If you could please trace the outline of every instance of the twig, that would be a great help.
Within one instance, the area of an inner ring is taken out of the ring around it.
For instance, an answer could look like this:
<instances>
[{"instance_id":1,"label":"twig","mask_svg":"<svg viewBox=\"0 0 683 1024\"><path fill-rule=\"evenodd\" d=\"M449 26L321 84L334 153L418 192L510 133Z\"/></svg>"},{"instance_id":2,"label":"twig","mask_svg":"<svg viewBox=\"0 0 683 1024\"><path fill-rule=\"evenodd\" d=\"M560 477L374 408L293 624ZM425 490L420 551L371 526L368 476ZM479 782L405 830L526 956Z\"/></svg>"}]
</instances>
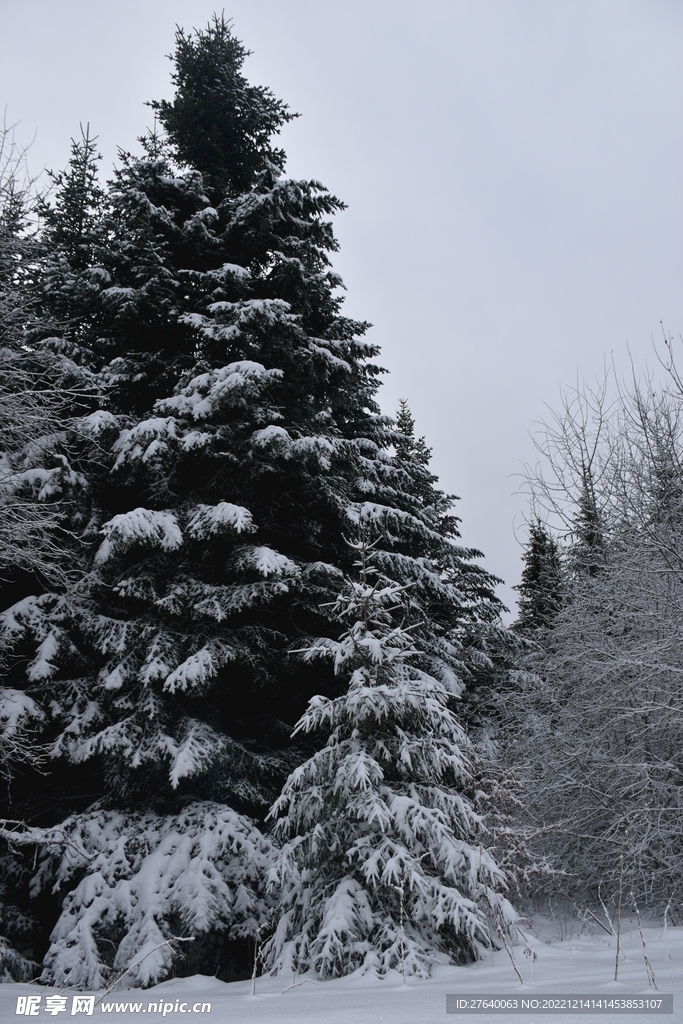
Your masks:
<instances>
[{"instance_id":1,"label":"twig","mask_svg":"<svg viewBox=\"0 0 683 1024\"><path fill-rule=\"evenodd\" d=\"M318 980L305 978L295 982L283 989L281 994L289 990L304 984L309 983L318 985Z\"/></svg>"},{"instance_id":2,"label":"twig","mask_svg":"<svg viewBox=\"0 0 683 1024\"><path fill-rule=\"evenodd\" d=\"M598 897L604 912L606 918L610 926L610 934L615 935L614 927L613 922L609 914L605 904L602 898L601 891L601 886L602 882L600 882L598 886Z\"/></svg>"},{"instance_id":3,"label":"twig","mask_svg":"<svg viewBox=\"0 0 683 1024\"><path fill-rule=\"evenodd\" d=\"M257 926L256 933L254 937L254 963L252 975L252 995L256 995L256 983L258 964L263 962L261 951L262 949L262 943L260 940L261 932L263 925Z\"/></svg>"},{"instance_id":4,"label":"twig","mask_svg":"<svg viewBox=\"0 0 683 1024\"><path fill-rule=\"evenodd\" d=\"M617 982L618 976L620 949L621 923L621 911L623 888L624 862L624 847L628 828L624 834L620 854L620 862L619 885L617 909L617 937L614 979Z\"/></svg>"},{"instance_id":5,"label":"twig","mask_svg":"<svg viewBox=\"0 0 683 1024\"><path fill-rule=\"evenodd\" d=\"M524 984L522 976L515 961L503 929L501 928L497 919L496 912L489 890L485 887L485 894L491 910L494 923L499 936L510 959L511 963L520 982L520 984Z\"/></svg>"},{"instance_id":6,"label":"twig","mask_svg":"<svg viewBox=\"0 0 683 1024\"><path fill-rule=\"evenodd\" d=\"M85 957L86 956L82 955L75 965L69 970L62 985L61 986L58 991L58 994L61 994L64 989L68 986L68 980L73 972L84 962Z\"/></svg>"},{"instance_id":7,"label":"twig","mask_svg":"<svg viewBox=\"0 0 683 1024\"><path fill-rule=\"evenodd\" d=\"M584 912L590 916L601 929L602 929L609 935L614 934L613 929L611 931L602 924L594 913L587 907Z\"/></svg>"},{"instance_id":8,"label":"twig","mask_svg":"<svg viewBox=\"0 0 683 1024\"><path fill-rule=\"evenodd\" d=\"M673 894L669 900L665 909L664 914L664 935L665 947L668 959L672 959L671 955L669 951L668 943L667 924L667 918L671 903L673 899Z\"/></svg>"},{"instance_id":9,"label":"twig","mask_svg":"<svg viewBox=\"0 0 683 1024\"><path fill-rule=\"evenodd\" d=\"M145 955L135 962L135 954L131 959L126 967L121 971L117 975L102 993L96 1005L100 1003L133 968L138 966L150 955L166 945L172 946L173 942L195 942L195 936L189 937L175 937L163 941L148 951Z\"/></svg>"},{"instance_id":10,"label":"twig","mask_svg":"<svg viewBox=\"0 0 683 1024\"><path fill-rule=\"evenodd\" d=\"M653 969L646 952L646 944L642 929L641 920L639 910L633 890L631 890L631 896L636 913L639 931L643 948L643 955L649 984L651 984L657 991L657 986Z\"/></svg>"}]
</instances>

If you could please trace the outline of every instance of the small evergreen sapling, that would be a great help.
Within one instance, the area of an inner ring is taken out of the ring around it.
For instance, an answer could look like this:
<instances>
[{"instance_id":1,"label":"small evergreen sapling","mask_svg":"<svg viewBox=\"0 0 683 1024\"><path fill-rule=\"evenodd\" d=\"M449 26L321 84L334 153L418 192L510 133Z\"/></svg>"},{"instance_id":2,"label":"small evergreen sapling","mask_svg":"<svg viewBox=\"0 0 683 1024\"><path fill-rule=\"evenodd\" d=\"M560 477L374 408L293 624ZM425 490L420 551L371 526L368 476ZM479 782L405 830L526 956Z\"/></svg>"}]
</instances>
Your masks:
<instances>
[{"instance_id":1,"label":"small evergreen sapling","mask_svg":"<svg viewBox=\"0 0 683 1024\"><path fill-rule=\"evenodd\" d=\"M272 876L280 895L280 921L263 954L272 970L313 970L320 978L337 977L360 969L427 976L436 954L446 955L451 961L465 962L496 941L492 936L514 932L515 913L503 895L503 874L478 840L479 820L462 791L468 776L467 739L450 707L453 695L444 684L419 667L420 652L402 621L405 589L380 573L373 564L373 546L362 533L357 543L359 580L350 582L335 604L336 616L348 626L339 641L322 638L303 653L304 659L332 658L336 674L350 677L347 691L335 699L314 696L295 731L328 733L327 743L291 774L271 812L282 848Z\"/></svg>"}]
</instances>

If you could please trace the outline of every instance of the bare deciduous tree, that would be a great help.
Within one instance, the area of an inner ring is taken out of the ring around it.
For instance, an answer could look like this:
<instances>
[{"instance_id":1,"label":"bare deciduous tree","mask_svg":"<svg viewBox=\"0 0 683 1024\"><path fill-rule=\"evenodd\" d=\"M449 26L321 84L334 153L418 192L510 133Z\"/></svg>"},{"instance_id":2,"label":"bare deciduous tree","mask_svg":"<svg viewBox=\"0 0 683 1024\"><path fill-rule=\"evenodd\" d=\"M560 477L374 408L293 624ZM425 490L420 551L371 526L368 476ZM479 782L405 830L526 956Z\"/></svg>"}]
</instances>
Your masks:
<instances>
[{"instance_id":1,"label":"bare deciduous tree","mask_svg":"<svg viewBox=\"0 0 683 1024\"><path fill-rule=\"evenodd\" d=\"M27 341L37 315L30 285L40 251L31 214L35 181L28 172L27 151L16 142L14 127L5 120L0 128L0 580L20 571L36 574L52 583L64 582L64 516L60 501L74 477L62 441L75 400L84 395L83 389L74 385L74 374L63 358L34 349Z\"/></svg>"},{"instance_id":2,"label":"bare deciduous tree","mask_svg":"<svg viewBox=\"0 0 683 1024\"><path fill-rule=\"evenodd\" d=\"M608 400L608 383L567 395L560 413L546 426L538 445L542 460L528 479L534 508L551 517L563 536L566 586L565 602L550 628L537 631L536 648L507 707L506 756L524 781L525 801L535 821L538 846L568 873L560 880L561 890L576 895L596 892L601 882L616 889L621 850L629 883L639 902L666 903L683 878L683 649L683 424L681 413L682 389L655 387L649 378L627 385L616 381L614 400ZM548 876L554 886L559 876Z\"/></svg>"}]
</instances>

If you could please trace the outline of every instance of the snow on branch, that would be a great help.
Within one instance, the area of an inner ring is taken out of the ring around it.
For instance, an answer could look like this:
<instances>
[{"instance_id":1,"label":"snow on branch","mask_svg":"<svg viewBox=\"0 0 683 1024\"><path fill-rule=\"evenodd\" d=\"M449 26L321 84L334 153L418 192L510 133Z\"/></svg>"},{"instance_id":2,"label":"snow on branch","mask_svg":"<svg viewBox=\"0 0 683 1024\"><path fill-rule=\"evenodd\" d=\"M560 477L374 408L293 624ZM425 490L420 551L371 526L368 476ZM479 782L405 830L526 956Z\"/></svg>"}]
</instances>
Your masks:
<instances>
[{"instance_id":1,"label":"snow on branch","mask_svg":"<svg viewBox=\"0 0 683 1024\"><path fill-rule=\"evenodd\" d=\"M264 959L273 971L312 970L321 978L342 976L358 969L384 974L393 970L423 977L429 974L437 952L457 962L476 957L479 949L515 935L516 915L505 897L505 877L483 844L481 821L464 792L472 781L468 739L451 709L452 692L419 665L411 631L400 624L406 588L381 575L372 561L377 541L369 544L367 521L358 521L358 579L348 580L333 609L346 628L339 641L322 638L300 653L307 660L332 655L338 676L347 675L348 689L336 698L315 696L294 730L319 734L322 746L291 774L270 812L276 837L284 843L271 876L279 901L279 924L264 948Z\"/></svg>"},{"instance_id":2,"label":"snow on branch","mask_svg":"<svg viewBox=\"0 0 683 1024\"><path fill-rule=\"evenodd\" d=\"M223 501L214 506L200 504L191 516L187 526L187 534L194 539L206 539L212 536L217 536L234 533L248 533L253 531L255 527L251 513L247 508Z\"/></svg>"},{"instance_id":3,"label":"snow on branch","mask_svg":"<svg viewBox=\"0 0 683 1024\"><path fill-rule=\"evenodd\" d=\"M135 985L150 986L168 977L179 950L172 945L178 929L191 937L219 931L231 939L254 937L269 918L269 903L262 886L273 857L272 843L248 818L219 803L195 802L177 815L99 810L73 816L54 829L3 827L1 833L16 843L37 848L41 866L34 881L34 892L54 888L66 893L61 913L52 934L41 980L45 984L92 990L104 988L124 969Z\"/></svg>"},{"instance_id":4,"label":"snow on branch","mask_svg":"<svg viewBox=\"0 0 683 1024\"><path fill-rule=\"evenodd\" d=\"M183 536L175 516L171 511L156 511L140 507L129 512L116 515L103 526L101 532L106 536L95 557L95 562L101 564L105 562L114 555L122 553L134 545L139 544L169 552L176 550L183 544Z\"/></svg>"}]
</instances>

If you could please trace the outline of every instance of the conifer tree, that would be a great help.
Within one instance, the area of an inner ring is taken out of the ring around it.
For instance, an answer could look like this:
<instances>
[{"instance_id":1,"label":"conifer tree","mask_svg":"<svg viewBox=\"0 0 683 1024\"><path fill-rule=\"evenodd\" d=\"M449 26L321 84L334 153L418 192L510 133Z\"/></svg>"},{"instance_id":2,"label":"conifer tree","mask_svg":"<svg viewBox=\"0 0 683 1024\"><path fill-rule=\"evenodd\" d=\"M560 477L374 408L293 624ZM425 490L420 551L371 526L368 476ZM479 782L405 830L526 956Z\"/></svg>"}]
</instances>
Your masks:
<instances>
[{"instance_id":1,"label":"conifer tree","mask_svg":"<svg viewBox=\"0 0 683 1024\"><path fill-rule=\"evenodd\" d=\"M24 155L18 151L10 128L4 127L0 131L0 339L4 347L16 340L16 332L20 330L26 303L25 290L22 286L22 271L31 247L30 239L26 236L27 218L26 184L20 180Z\"/></svg>"},{"instance_id":2,"label":"conifer tree","mask_svg":"<svg viewBox=\"0 0 683 1024\"><path fill-rule=\"evenodd\" d=\"M591 467L583 466L582 482L575 519L574 538L570 553L575 572L579 575L595 576L604 565L606 554L606 538L595 490Z\"/></svg>"},{"instance_id":3,"label":"conifer tree","mask_svg":"<svg viewBox=\"0 0 683 1024\"><path fill-rule=\"evenodd\" d=\"M0 345L6 358L17 353L26 339L26 332L35 316L34 304L29 287L32 266L37 256L36 232L31 215L32 193L35 183L29 174L27 150L20 146L15 137L15 127L4 122L0 127Z\"/></svg>"},{"instance_id":4,"label":"conifer tree","mask_svg":"<svg viewBox=\"0 0 683 1024\"><path fill-rule=\"evenodd\" d=\"M414 492L424 505L441 505L445 514L450 516L448 524L444 523L444 529L454 529L457 521L451 514L451 499L447 498L435 485L438 479L429 469L432 452L427 445L424 437L415 438L415 422L406 400L401 399L395 421L395 435L393 439L393 445L397 462L411 478L411 484L406 488Z\"/></svg>"},{"instance_id":5,"label":"conifer tree","mask_svg":"<svg viewBox=\"0 0 683 1024\"><path fill-rule=\"evenodd\" d=\"M55 437L61 430L72 378L63 360L33 347L32 340L37 331L45 331L45 323L33 286L42 251L33 216L34 184L27 169L27 154L15 142L12 128L0 128L0 601L3 608L24 584L35 587L37 581L54 583L61 574L64 535L56 539L64 515L56 500L70 474L64 458L46 462L44 458L46 437Z\"/></svg>"},{"instance_id":6,"label":"conifer tree","mask_svg":"<svg viewBox=\"0 0 683 1024\"><path fill-rule=\"evenodd\" d=\"M551 627L554 619L562 607L564 586L563 573L558 543L539 519L530 522L528 542L523 555L524 565L520 583L516 588L519 594L519 615L513 627L520 632L530 632L543 628Z\"/></svg>"},{"instance_id":7,"label":"conifer tree","mask_svg":"<svg viewBox=\"0 0 683 1024\"><path fill-rule=\"evenodd\" d=\"M278 817L274 832L284 842L274 872L280 895L278 926L264 957L275 970L315 971L321 977L336 977L362 968L384 974L391 969L418 976L428 975L435 952L445 953L457 964L475 957L478 949L491 945L497 932L514 930L514 915L501 892L503 876L482 846L477 817L463 792L468 773L467 740L451 708L453 695L440 681L419 667L419 649L407 627L406 588L384 577L373 564L373 546L361 519L358 540L353 546L358 554L358 579L348 581L333 610L347 628L339 640L322 638L303 653L307 660L330 658L337 674L348 681L348 689L336 698L314 697L295 729L320 735L324 745L291 774L270 814Z\"/></svg>"},{"instance_id":8,"label":"conifer tree","mask_svg":"<svg viewBox=\"0 0 683 1024\"><path fill-rule=\"evenodd\" d=\"M31 211L33 182L28 171L26 152L16 143L13 126L2 125L0 133L0 608L22 597L21 591L48 582L54 585L60 577L63 538L58 532L61 518L50 493L48 474L33 471L26 455L41 442L47 432L58 430L63 407L62 378L59 367L27 346L28 337L39 317L30 285L39 251ZM0 785L9 794L21 794L23 777L27 772L39 780L47 755L36 737L45 719L37 703L12 679L10 660L0 690ZM13 848L0 847L0 981L29 981L37 971L30 949L36 923L30 911L28 889L32 873L29 866Z\"/></svg>"},{"instance_id":9,"label":"conifer tree","mask_svg":"<svg viewBox=\"0 0 683 1024\"><path fill-rule=\"evenodd\" d=\"M177 31L172 80L177 89L173 102L162 100L151 103L166 131L180 164L200 170L206 187L222 200L226 193L239 194L247 191L268 164L279 173L284 169L285 151L272 148L271 141L282 125L296 116L289 112L287 105L276 99L269 89L250 85L241 73L243 62L250 53L232 33L230 24L216 14L206 29L188 36L181 28Z\"/></svg>"},{"instance_id":10,"label":"conifer tree","mask_svg":"<svg viewBox=\"0 0 683 1024\"><path fill-rule=\"evenodd\" d=\"M402 461L415 463L424 467L428 467L431 457L431 450L426 444L425 437L415 438L415 422L410 410L407 400L401 398L395 420L396 436L394 442L394 446L397 458Z\"/></svg>"},{"instance_id":11,"label":"conifer tree","mask_svg":"<svg viewBox=\"0 0 683 1024\"><path fill-rule=\"evenodd\" d=\"M61 172L49 172L50 185L49 194L39 197L36 210L42 223L41 242L44 255L35 278L34 287L41 317L33 332L32 343L37 343L41 338L80 337L95 317L101 284L100 275L96 268L98 251L105 242L101 223L106 196L98 181L98 163L101 158L97 152L97 138L91 135L89 125L84 129L81 124L80 139L71 139L71 152L67 168ZM53 343L43 347L70 356L76 352L73 346Z\"/></svg>"},{"instance_id":12,"label":"conifer tree","mask_svg":"<svg viewBox=\"0 0 683 1024\"><path fill-rule=\"evenodd\" d=\"M74 270L83 269L91 264L90 246L96 236L101 208L105 199L105 194L98 181L97 164L101 157L97 152L97 139L91 136L89 123L84 130L82 124L80 141L71 140L71 154L67 171L49 174L54 200L52 205L44 199L39 203L39 210L45 222L43 242L67 256Z\"/></svg>"},{"instance_id":13,"label":"conifer tree","mask_svg":"<svg viewBox=\"0 0 683 1024\"><path fill-rule=\"evenodd\" d=\"M97 402L92 411L72 410L73 453L67 463L81 492L70 530L89 562L78 585L32 595L2 614L3 635L17 667L15 686L36 708L54 769L40 788L26 784L11 817L30 817L47 831L26 833L26 843L43 845L44 857L33 892L76 881L62 865L52 826L64 818L63 835L94 827L86 809L97 799L97 829L114 847L122 820L151 855L172 831L196 829L221 807L239 816L233 828L265 850L256 827L289 773L306 755L306 740L289 734L314 693L337 697L341 683L328 664L303 663L293 652L321 637L336 638L339 623L330 609L352 560L345 536L360 515L386 538L375 554L377 568L406 589L405 601L421 670L451 694L483 663L477 637L499 621L494 579L475 560L478 553L460 545L451 503L427 468L428 452L405 417L397 431L377 407L377 349L363 337L368 325L344 318L329 255L337 249L329 218L343 205L317 182L288 180L270 138L289 115L267 90L253 89L241 75L244 50L221 19L205 31L176 36L176 101L156 107L164 133L147 136L140 155L125 154L103 199L95 192L94 145L87 135L74 149L69 172L60 180L46 230L62 238L57 259L46 258L41 280L44 294L66 296L58 325L35 344L67 354L91 384ZM55 934L67 949L73 941L69 914L102 935L119 897L115 878L109 904L86 915L87 884L63 908ZM86 187L86 241L68 241L74 222L67 197L79 174ZM89 944L87 984L116 967L99 940ZM138 955L146 933L133 914L117 948ZM262 924L260 896L254 896L254 912L239 922L239 935L255 934ZM58 980L65 961L53 944L46 979ZM158 903L152 913L162 935L174 908ZM202 924L205 933L230 929L217 912ZM194 151L187 119L196 116L203 127ZM219 80L220 105L204 85ZM202 970L221 968L208 954Z\"/></svg>"},{"instance_id":14,"label":"conifer tree","mask_svg":"<svg viewBox=\"0 0 683 1024\"><path fill-rule=\"evenodd\" d=\"M90 514L82 537L97 554L84 591L59 597L44 596L12 620L12 631L40 645L47 633L55 638L49 659L39 657L31 671L36 679L79 679L56 751L78 761L106 753L107 793L146 793L152 785L145 771L131 771L131 758L177 781L171 749L197 748L193 702L200 711L202 743L192 770L211 777L211 796L218 795L214 756L225 749L226 731L243 757L242 740L265 760L261 772L248 757L241 782L231 756L218 776L267 804L278 788L268 777L297 713L317 686L286 653L303 637L318 635L326 619L319 602L334 595L348 556L343 538L353 501L368 497L366 514L388 525L390 542L381 556L394 577L410 579L412 612L430 637L436 672L460 673L464 656L457 628L498 614L491 576L471 562L474 552L459 547L449 499L434 487L420 443L409 459L386 451L396 436L375 406L378 368L367 360L376 350L361 338L366 326L343 318L327 253L337 247L327 217L342 205L315 183L290 181L277 174L267 152L250 192L208 208L197 169L175 175L159 141L148 140L143 157L126 157L109 192L109 256L98 277L112 280L101 292L99 317L109 317L110 334L99 339L87 323L74 343L92 361L109 406L81 419L80 436L93 438L88 468ZM153 663L161 704L151 718L141 697L152 681L145 667ZM71 176L81 174L93 151L77 149ZM181 688L165 681L183 666L195 666ZM201 53L214 34L196 33L193 45ZM186 60L188 39L180 33L178 47ZM165 381L168 397L150 403ZM80 707L100 709L85 721ZM131 415L147 402L147 415ZM112 455L101 473L106 448Z\"/></svg>"}]
</instances>

